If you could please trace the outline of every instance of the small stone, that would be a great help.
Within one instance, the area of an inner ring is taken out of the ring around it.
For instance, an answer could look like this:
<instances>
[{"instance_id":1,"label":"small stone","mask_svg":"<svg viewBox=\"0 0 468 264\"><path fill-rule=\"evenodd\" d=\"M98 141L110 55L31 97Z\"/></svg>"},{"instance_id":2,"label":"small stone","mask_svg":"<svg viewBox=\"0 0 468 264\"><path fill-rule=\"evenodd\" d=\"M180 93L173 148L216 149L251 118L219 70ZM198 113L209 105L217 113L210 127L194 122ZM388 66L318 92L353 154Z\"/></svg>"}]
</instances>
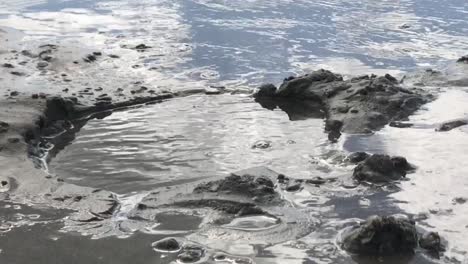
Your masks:
<instances>
[{"instance_id":1,"label":"small stone","mask_svg":"<svg viewBox=\"0 0 468 264\"><path fill-rule=\"evenodd\" d=\"M93 55L98 56L102 56L102 52L100 52L96 51L98 52L93 52Z\"/></svg>"},{"instance_id":2,"label":"small stone","mask_svg":"<svg viewBox=\"0 0 468 264\"><path fill-rule=\"evenodd\" d=\"M419 244L421 248L425 249L432 252L438 252L443 251L443 247L441 243L441 239L438 233L434 232L428 232L421 236L419 240Z\"/></svg>"},{"instance_id":3,"label":"small stone","mask_svg":"<svg viewBox=\"0 0 468 264\"><path fill-rule=\"evenodd\" d=\"M407 161L404 157L392 157L385 155L376 154L367 158L363 161L358 164L355 168L353 174L354 179L360 182L364 181L374 183L386 183L394 181L399 180L405 177L408 172L414 169Z\"/></svg>"},{"instance_id":4,"label":"small stone","mask_svg":"<svg viewBox=\"0 0 468 264\"><path fill-rule=\"evenodd\" d=\"M83 59L85 62L90 63L96 61L97 59L95 55L90 54L88 55L84 58Z\"/></svg>"},{"instance_id":5,"label":"small stone","mask_svg":"<svg viewBox=\"0 0 468 264\"><path fill-rule=\"evenodd\" d=\"M25 76L26 74L22 72L13 71L9 73L13 74L11 75L20 76Z\"/></svg>"},{"instance_id":6,"label":"small stone","mask_svg":"<svg viewBox=\"0 0 468 264\"><path fill-rule=\"evenodd\" d=\"M181 247L178 241L174 238L165 238L163 239L153 243L152 246L152 247L155 251L166 252L176 252L180 250L182 248Z\"/></svg>"},{"instance_id":7,"label":"small stone","mask_svg":"<svg viewBox=\"0 0 468 264\"><path fill-rule=\"evenodd\" d=\"M14 68L14 66L12 64L8 63L4 63L2 66L2 67L7 68Z\"/></svg>"},{"instance_id":8,"label":"small stone","mask_svg":"<svg viewBox=\"0 0 468 264\"><path fill-rule=\"evenodd\" d=\"M226 260L227 256L223 253L217 253L213 255L213 259L216 261L222 261Z\"/></svg>"},{"instance_id":9,"label":"small stone","mask_svg":"<svg viewBox=\"0 0 468 264\"><path fill-rule=\"evenodd\" d=\"M108 55L110 58L120 58L120 56L112 54Z\"/></svg>"},{"instance_id":10,"label":"small stone","mask_svg":"<svg viewBox=\"0 0 468 264\"><path fill-rule=\"evenodd\" d=\"M321 185L325 184L327 181L324 179L320 177L313 177L315 178L306 180L306 183L310 184Z\"/></svg>"},{"instance_id":11,"label":"small stone","mask_svg":"<svg viewBox=\"0 0 468 264\"><path fill-rule=\"evenodd\" d=\"M45 61L41 61L37 63L37 67L40 68L44 68L48 66L49 64L49 63Z\"/></svg>"},{"instance_id":12,"label":"small stone","mask_svg":"<svg viewBox=\"0 0 468 264\"><path fill-rule=\"evenodd\" d=\"M0 121L0 133L4 133L8 131L10 127L10 125L8 123Z\"/></svg>"},{"instance_id":13,"label":"small stone","mask_svg":"<svg viewBox=\"0 0 468 264\"><path fill-rule=\"evenodd\" d=\"M254 149L267 149L272 147L272 142L270 141L263 140L255 142L253 146L251 147Z\"/></svg>"},{"instance_id":14,"label":"small stone","mask_svg":"<svg viewBox=\"0 0 468 264\"><path fill-rule=\"evenodd\" d=\"M397 121L392 121L392 123L391 121L389 125L390 127L401 128L408 128L413 126L414 125L410 123L406 123Z\"/></svg>"},{"instance_id":15,"label":"small stone","mask_svg":"<svg viewBox=\"0 0 468 264\"><path fill-rule=\"evenodd\" d=\"M468 64L468 55L464 56L463 56L456 61L459 63L463 63Z\"/></svg>"},{"instance_id":16,"label":"small stone","mask_svg":"<svg viewBox=\"0 0 468 264\"><path fill-rule=\"evenodd\" d=\"M358 163L363 161L369 157L371 156L368 153L364 152L355 152L349 155L348 155L346 159L350 162L353 163Z\"/></svg>"},{"instance_id":17,"label":"small stone","mask_svg":"<svg viewBox=\"0 0 468 264\"><path fill-rule=\"evenodd\" d=\"M7 141L12 144L15 144L20 142L20 139L18 138L8 138L8 140Z\"/></svg>"},{"instance_id":18,"label":"small stone","mask_svg":"<svg viewBox=\"0 0 468 264\"><path fill-rule=\"evenodd\" d=\"M198 246L195 245L191 246L184 246L183 251L181 254L179 254L177 258L179 262L184 263L194 263L199 261L203 258L205 254L205 250Z\"/></svg>"},{"instance_id":19,"label":"small stone","mask_svg":"<svg viewBox=\"0 0 468 264\"><path fill-rule=\"evenodd\" d=\"M440 125L439 128L436 129L436 131L441 132L447 132L456 128L463 126L468 125L468 120L454 120L456 121L452 121L446 122Z\"/></svg>"},{"instance_id":20,"label":"small stone","mask_svg":"<svg viewBox=\"0 0 468 264\"><path fill-rule=\"evenodd\" d=\"M296 185L291 185L286 188L286 191L291 192L295 192L301 190L302 188L301 184L294 184Z\"/></svg>"},{"instance_id":21,"label":"small stone","mask_svg":"<svg viewBox=\"0 0 468 264\"><path fill-rule=\"evenodd\" d=\"M410 25L406 23L399 26L400 29L407 29L411 28L411 25Z\"/></svg>"},{"instance_id":22,"label":"small stone","mask_svg":"<svg viewBox=\"0 0 468 264\"><path fill-rule=\"evenodd\" d=\"M461 204L465 204L467 201L467 199L462 197L456 197L458 198L454 198L453 201L454 203Z\"/></svg>"},{"instance_id":23,"label":"small stone","mask_svg":"<svg viewBox=\"0 0 468 264\"><path fill-rule=\"evenodd\" d=\"M143 50L150 49L151 47L144 44L140 44L134 47L136 48L134 49L139 50Z\"/></svg>"},{"instance_id":24,"label":"small stone","mask_svg":"<svg viewBox=\"0 0 468 264\"><path fill-rule=\"evenodd\" d=\"M277 178L277 181L280 183L285 183L283 182L290 180L283 174L279 174Z\"/></svg>"},{"instance_id":25,"label":"small stone","mask_svg":"<svg viewBox=\"0 0 468 264\"><path fill-rule=\"evenodd\" d=\"M10 96L18 96L19 94L19 92L15 91L14 91L10 93Z\"/></svg>"}]
</instances>

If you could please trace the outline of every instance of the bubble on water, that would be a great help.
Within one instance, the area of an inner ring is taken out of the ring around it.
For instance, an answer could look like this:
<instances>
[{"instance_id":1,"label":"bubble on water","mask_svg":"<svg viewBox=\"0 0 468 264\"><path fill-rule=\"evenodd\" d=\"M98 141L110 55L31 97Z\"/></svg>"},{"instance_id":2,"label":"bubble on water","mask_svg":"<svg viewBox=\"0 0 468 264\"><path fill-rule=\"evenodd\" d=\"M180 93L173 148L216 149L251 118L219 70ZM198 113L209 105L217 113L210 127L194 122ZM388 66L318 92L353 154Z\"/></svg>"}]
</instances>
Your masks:
<instances>
[{"instance_id":1,"label":"bubble on water","mask_svg":"<svg viewBox=\"0 0 468 264\"><path fill-rule=\"evenodd\" d=\"M216 252L212 257L215 262L219 262L237 264L251 264L256 263L252 260L253 259L234 256L229 255L222 252Z\"/></svg>"},{"instance_id":2,"label":"bubble on water","mask_svg":"<svg viewBox=\"0 0 468 264\"><path fill-rule=\"evenodd\" d=\"M223 225L223 227L231 229L239 230L252 231L257 231L271 229L280 224L280 220L274 217L270 216L261 215L259 216L255 216L239 217L232 220L229 224Z\"/></svg>"},{"instance_id":3,"label":"bubble on water","mask_svg":"<svg viewBox=\"0 0 468 264\"><path fill-rule=\"evenodd\" d=\"M7 222L8 223L1 223L0 226L0 233L6 233L10 231L11 231L11 230L13 226L12 224Z\"/></svg>"},{"instance_id":4,"label":"bubble on water","mask_svg":"<svg viewBox=\"0 0 468 264\"><path fill-rule=\"evenodd\" d=\"M31 214L26 216L28 217L28 218L32 220L36 220L40 218L40 215L38 214Z\"/></svg>"},{"instance_id":5,"label":"bubble on water","mask_svg":"<svg viewBox=\"0 0 468 264\"><path fill-rule=\"evenodd\" d=\"M209 70L205 70L200 73L200 77L201 79L210 80L218 79L220 76L218 72Z\"/></svg>"}]
</instances>

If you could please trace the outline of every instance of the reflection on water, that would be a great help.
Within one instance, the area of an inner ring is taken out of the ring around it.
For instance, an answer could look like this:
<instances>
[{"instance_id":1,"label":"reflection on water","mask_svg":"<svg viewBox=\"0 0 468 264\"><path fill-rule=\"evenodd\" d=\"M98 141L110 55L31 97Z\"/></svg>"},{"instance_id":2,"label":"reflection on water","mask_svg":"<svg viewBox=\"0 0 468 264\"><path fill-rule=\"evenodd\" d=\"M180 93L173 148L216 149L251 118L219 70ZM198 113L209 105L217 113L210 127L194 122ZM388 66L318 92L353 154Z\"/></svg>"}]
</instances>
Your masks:
<instances>
[{"instance_id":1,"label":"reflection on water","mask_svg":"<svg viewBox=\"0 0 468 264\"><path fill-rule=\"evenodd\" d=\"M317 0L143 0L139 1L121 0L0 0L0 60L11 59L11 49L32 49L42 44L53 43L63 47L47 73L32 71L23 79L1 75L0 86L27 90L31 88L45 92L60 91L68 86L102 88L109 91L144 84L155 90L180 90L214 85L250 89L264 82L279 82L282 78L320 68L325 68L349 75L389 72L396 75L422 66L441 67L465 54L468 43L468 2L464 0L439 1L433 0ZM321 231L304 238L305 246L298 241L274 246L257 253L260 263L350 263L348 258L341 262L330 259L330 255L342 256L331 240L338 230L353 222L342 218L364 217L372 213L390 213L401 209L413 214L428 213L426 228L438 231L450 241L448 255L462 261L468 246L466 239L466 204L456 202L466 198L468 182L464 180L468 164L465 153L467 129L463 127L447 133L434 133L435 123L454 118L466 117L466 91L449 91L411 119L415 126L407 129L387 128L371 136L345 136L337 144L329 145L323 132L323 120L312 119L290 122L287 113L265 110L248 98L236 97L193 97L173 100L161 104L115 113L104 120L92 121L77 135L77 140L52 161L51 168L69 181L79 184L104 187L122 193L181 183L257 165L266 165L292 177L305 178L318 176L329 177L350 172L332 162L337 153L359 150L404 155L420 169L410 176L410 181L401 183L401 191L391 195L397 209L380 204L378 195L343 196L330 201L322 189L295 194L295 201L304 206L317 207L331 215ZM75 66L71 61L80 58L87 52L98 50L119 56L114 59L105 58L88 67ZM116 244L129 249L131 242L99 241L92 244L81 241L81 248L87 249L99 244L114 250ZM252 144L259 140L272 141L271 149L252 149ZM65 71L72 82L62 83L53 77ZM128 48L143 43L152 47L143 53ZM248 220L241 226L264 225L267 221ZM419 256L398 262L429 263ZM23 239L15 239L13 234L12 246L23 245ZM20 71L36 67L26 64L16 66ZM155 260L145 250L143 260ZM358 261L362 263L382 262L372 259ZM60 249L69 253L71 246ZM10 259L18 259L17 252ZM112 253L108 259L115 259Z\"/></svg>"},{"instance_id":2,"label":"reflection on water","mask_svg":"<svg viewBox=\"0 0 468 264\"><path fill-rule=\"evenodd\" d=\"M465 0L441 1L429 0L345 1L341 0L301 1L282 0L272 1L257 0L252 1L188 0L179 1L157 0L131 1L63 1L59 0L41 1L21 1L1 0L0 5L0 25L24 31L27 35L20 43L25 49L37 45L38 41L58 43L67 46L73 45L85 49L111 51L122 56L118 63L101 62L101 69L127 80L148 82L160 89L180 89L206 85L208 83L221 84L235 87L254 86L267 81L278 81L291 74L304 72L322 67L353 75L372 72L381 73L385 72L398 73L421 66L441 66L465 54L468 43L468 21L466 17L468 4ZM144 43L154 48L144 54L128 50L123 47ZM88 77L103 78L92 71L87 73ZM72 79L85 78L79 75Z\"/></svg>"},{"instance_id":3,"label":"reflection on water","mask_svg":"<svg viewBox=\"0 0 468 264\"><path fill-rule=\"evenodd\" d=\"M372 136L349 136L341 142L344 149L350 151L366 151L374 153L388 153L394 155L402 155L419 168L415 174L409 175L410 181L402 183L403 191L393 194L394 198L400 201L399 206L405 211L415 214L428 214L427 228L440 232L450 242L449 251L455 255L465 255L468 249L468 244L465 238L467 230L466 216L468 212L466 204L457 202L458 198L467 198L468 192L468 180L465 176L468 172L468 160L466 151L468 147L468 130L466 126L447 132L434 132L437 125L445 121L460 118L468 118L468 107L466 103L468 99L468 92L461 90L448 89L441 94L439 99L427 106L427 110L421 110L409 120L415 124L413 128L401 129L388 127Z\"/></svg>"},{"instance_id":4,"label":"reflection on water","mask_svg":"<svg viewBox=\"0 0 468 264\"><path fill-rule=\"evenodd\" d=\"M337 251L333 241L340 230L361 219L373 214L388 214L404 212L416 215L426 215L427 219L420 223L425 229L437 231L448 240L447 258L462 259L468 246L463 239L466 232L465 216L468 212L463 200L468 192L468 183L463 177L468 166L464 150L468 147L467 128L463 127L444 133L434 131L440 122L468 116L468 109L464 103L468 98L466 91L446 89L435 102L429 104L410 119L414 127L402 129L388 127L372 135L346 135L336 144L327 143L322 119L312 119L291 121L286 113L278 109L272 111L262 108L249 97L229 95L213 96L193 96L114 113L105 119L90 121L77 135L77 139L51 162L51 168L69 181L79 184L106 188L119 192L126 192L150 189L156 186L174 185L253 166L265 165L294 178L330 177L335 176L344 182L352 176L350 168L342 165L340 161L347 152L362 151L404 156L419 169L416 173L408 175L409 180L397 185L395 189L371 189L364 187L354 190L346 190L335 184L318 188L310 186L299 192L284 194L299 208L306 208L325 221L319 232L314 233L301 240L308 245L297 252L284 244L262 250L272 251L270 255L262 256L262 252L257 252L259 258L275 263L286 259L292 263L309 258L301 255L306 250L315 252L315 260L322 258L323 264L334 259L335 263L349 263L346 255ZM275 218L239 218L227 225L233 228L248 228L263 229L275 225ZM387 259L383 263L430 263L426 258L419 254L404 261ZM271 147L266 149L251 148L259 140L271 141ZM354 259L360 263L374 263L376 259ZM289 252L296 252L296 257L288 256Z\"/></svg>"},{"instance_id":5,"label":"reflection on water","mask_svg":"<svg viewBox=\"0 0 468 264\"><path fill-rule=\"evenodd\" d=\"M75 141L55 158L50 166L56 173L76 183L109 189L118 192L126 192L153 188L157 186L172 185L207 177L221 175L250 167L264 165L274 168L293 177L304 178L325 175L315 170L320 165L312 161L311 156L326 139L323 132L323 119L310 119L290 123L288 115L279 110L271 111L263 108L248 97L225 95L209 97L195 96L171 100L163 103L115 113L102 120L92 120L79 132ZM265 149L252 148L255 143L261 140L271 141L271 148ZM289 153L295 153L293 158Z\"/></svg>"}]
</instances>

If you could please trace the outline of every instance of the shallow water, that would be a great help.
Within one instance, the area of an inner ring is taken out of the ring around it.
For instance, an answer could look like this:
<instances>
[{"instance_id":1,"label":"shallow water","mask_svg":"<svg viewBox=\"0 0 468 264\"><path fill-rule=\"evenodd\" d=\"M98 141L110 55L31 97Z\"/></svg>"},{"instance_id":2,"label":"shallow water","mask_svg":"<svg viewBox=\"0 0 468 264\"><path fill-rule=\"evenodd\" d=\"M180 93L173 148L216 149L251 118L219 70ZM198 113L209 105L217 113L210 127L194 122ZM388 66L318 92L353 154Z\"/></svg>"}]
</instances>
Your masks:
<instances>
[{"instance_id":1,"label":"shallow water","mask_svg":"<svg viewBox=\"0 0 468 264\"><path fill-rule=\"evenodd\" d=\"M467 52L468 40L468 2L464 0L441 1L427 0L364 1L252 0L144 0L140 1L0 0L0 51L1 59L10 59L6 52L14 48L29 49L45 43L59 44L65 51L47 73L33 72L24 80L1 74L0 85L25 90L51 92L70 87L102 87L107 91L143 84L154 90L181 90L220 84L232 90L249 90L265 82L277 83L287 76L324 68L348 75L392 73L398 75L425 67L442 68ZM467 128L460 128L447 133L434 133L437 123L450 119L466 117L468 93L462 88L444 89L439 99L411 118L416 125L406 129L386 128L372 136L344 135L336 145L326 140L321 119L298 120L279 110L271 111L264 109L250 98L238 95L194 96L117 112L101 120L92 120L77 133L74 141L50 161L49 170L78 185L101 187L117 192L130 208L145 192L156 187L177 185L262 164L295 178L336 177L346 182L352 168L341 163L342 158L351 150L403 155L420 169L391 191L345 190L339 184L327 190L309 188L291 195L292 202L299 207L311 208L324 222L319 230L302 239L264 248L235 244L258 263L431 263L424 255L391 259L353 259L339 251L334 244L338 232L355 221L373 214L407 213L412 214L427 213L428 219L419 225L440 232L449 242L448 252L441 262L462 262L466 257L466 204L454 203L453 199L465 197L468 190L466 152ZM61 262L78 263L170 263L174 258L154 253L149 244L173 231L184 233L196 228L199 218L195 216L159 215L161 223L148 234L138 233L127 239L108 238L96 240L64 233L56 243L56 231L62 225L47 221L29 228L30 221L23 222L15 218L16 212L7 211L3 220L18 223L17 228L0 235L0 261L7 263L30 263L30 257L17 248L26 245L39 258L37 263ZM86 68L78 68L67 62L96 50L118 55L118 59L103 59ZM241 219L231 224L236 228L268 228L275 225L273 219ZM143 42L153 48L143 53L127 48ZM271 147L266 149L251 148L259 140L271 141ZM65 82L54 77L65 71L72 82ZM125 206L115 217L117 221L126 217ZM17 68L27 71L28 64ZM8 42L1 38L8 32ZM38 237L29 239L32 232Z\"/></svg>"},{"instance_id":2,"label":"shallow water","mask_svg":"<svg viewBox=\"0 0 468 264\"><path fill-rule=\"evenodd\" d=\"M311 156L327 143L322 119L310 119L291 123L287 114L279 110L271 111L263 108L249 97L232 95L220 96L194 96L171 100L158 104L117 112L101 120L91 120L76 136L76 140L51 160L50 170L73 183L108 189L123 194L134 191L150 190L156 187L174 185L220 175L255 166L266 165L297 178L310 178L314 176L326 176L329 172L317 170L321 164L315 164ZM259 141L266 141L272 146L264 149L253 146Z\"/></svg>"},{"instance_id":3,"label":"shallow water","mask_svg":"<svg viewBox=\"0 0 468 264\"><path fill-rule=\"evenodd\" d=\"M331 226L302 239L311 244L326 241L322 246L332 243L340 230L357 218L362 219L374 214L408 213L428 217L419 224L423 229L438 231L448 242L447 258L464 259L468 245L464 243L466 206L455 202L455 198L467 198L468 182L463 180L467 157L465 153L468 131L465 126L446 133L434 131L440 122L468 116L468 107L464 103L468 98L468 93L462 88L443 89L438 99L417 112L409 121L415 126L403 129L388 127L372 135L345 135L335 144L329 143L323 131L323 119L291 120L286 113L278 109L271 111L263 108L250 97L237 95L199 96L186 97L114 113L105 119L89 121L76 135L76 139L53 159L49 169L69 181L81 185L108 188L119 193L133 194L159 186L172 186L206 177L219 175L254 166L267 166L293 178L304 179L319 176L327 178L334 177L346 182L350 179L352 167L342 162L348 152L361 151L404 156L419 169L408 176L409 180L387 190L344 190L338 186L320 190L308 188L290 195L289 199L300 208L305 207L319 212L322 220ZM229 225L245 228L267 228L275 223L272 219L238 219ZM288 251L284 247L273 246L272 261L280 261ZM428 263L429 259L418 257L406 260L383 260L387 263ZM334 259L335 263L347 263L347 259L337 252L324 254L324 259ZM251 148L259 140L270 142L271 147L264 149ZM374 260L354 259L360 263L373 263ZM257 252L256 262L263 263L261 254Z\"/></svg>"}]
</instances>

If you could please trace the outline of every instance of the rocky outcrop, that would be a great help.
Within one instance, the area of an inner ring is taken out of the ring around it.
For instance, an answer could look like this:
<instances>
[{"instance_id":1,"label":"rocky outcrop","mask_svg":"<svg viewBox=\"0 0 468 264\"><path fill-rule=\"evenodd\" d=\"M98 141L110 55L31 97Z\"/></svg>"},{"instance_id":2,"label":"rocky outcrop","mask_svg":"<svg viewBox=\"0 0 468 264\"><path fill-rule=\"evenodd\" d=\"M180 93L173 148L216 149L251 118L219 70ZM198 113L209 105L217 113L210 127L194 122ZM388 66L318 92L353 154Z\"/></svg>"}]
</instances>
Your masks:
<instances>
[{"instance_id":1,"label":"rocky outcrop","mask_svg":"<svg viewBox=\"0 0 468 264\"><path fill-rule=\"evenodd\" d=\"M463 63L468 64L468 55L464 56L463 56L456 61L459 63Z\"/></svg>"},{"instance_id":2,"label":"rocky outcrop","mask_svg":"<svg viewBox=\"0 0 468 264\"><path fill-rule=\"evenodd\" d=\"M215 193L221 195L237 195L245 198L249 198L253 199L257 202L267 203L268 202L279 201L279 196L275 189L273 179L277 179L277 173L263 167L259 167L233 173L229 176L221 180L207 182L199 185L194 189L193 193L198 194Z\"/></svg>"},{"instance_id":3,"label":"rocky outcrop","mask_svg":"<svg viewBox=\"0 0 468 264\"><path fill-rule=\"evenodd\" d=\"M389 217L373 216L368 219L364 222L346 231L343 235L341 243L342 247L348 252L361 255L391 255L405 253L411 253L418 247L418 236L414 222L411 221L404 217L388 216Z\"/></svg>"},{"instance_id":4,"label":"rocky outcrop","mask_svg":"<svg viewBox=\"0 0 468 264\"><path fill-rule=\"evenodd\" d=\"M303 113L308 110L310 115L320 116L320 113L326 117L326 130L338 137L340 132L355 133L368 133L380 129L390 122L404 119L413 113L422 105L430 101L431 96L419 89L408 90L400 86L398 80L390 75L378 77L374 75L357 77L346 81L339 75L326 70L319 70L303 76L286 78L279 88L270 84L261 86L255 95L256 101L270 109L278 106L287 112L290 117L294 117L297 113L300 117L308 116ZM281 107L286 102L302 105L296 108L289 106L286 110ZM303 107L305 105L313 107Z\"/></svg>"},{"instance_id":5,"label":"rocky outcrop","mask_svg":"<svg viewBox=\"0 0 468 264\"><path fill-rule=\"evenodd\" d=\"M436 130L437 131L442 132L446 132L462 126L468 125L468 120L464 120L460 119L461 120L457 120L446 122L440 125Z\"/></svg>"},{"instance_id":6,"label":"rocky outcrop","mask_svg":"<svg viewBox=\"0 0 468 264\"><path fill-rule=\"evenodd\" d=\"M8 131L10 127L10 125L8 123L0 121L0 133L4 133Z\"/></svg>"},{"instance_id":7,"label":"rocky outcrop","mask_svg":"<svg viewBox=\"0 0 468 264\"><path fill-rule=\"evenodd\" d=\"M424 249L430 251L428 252L439 254L440 252L445 250L443 244L442 246L441 238L439 234L435 232L426 232L420 237L419 242L420 247Z\"/></svg>"},{"instance_id":8,"label":"rocky outcrop","mask_svg":"<svg viewBox=\"0 0 468 264\"><path fill-rule=\"evenodd\" d=\"M364 152L355 152L353 153L352 153L346 157L346 160L352 163L356 164L365 160L371 156L368 153Z\"/></svg>"},{"instance_id":9,"label":"rocky outcrop","mask_svg":"<svg viewBox=\"0 0 468 264\"><path fill-rule=\"evenodd\" d=\"M353 173L353 178L360 182L364 181L374 183L386 183L398 180L405 178L406 174L414 169L407 161L404 157L392 157L385 155L376 154L371 156L367 158L356 166Z\"/></svg>"}]
</instances>

